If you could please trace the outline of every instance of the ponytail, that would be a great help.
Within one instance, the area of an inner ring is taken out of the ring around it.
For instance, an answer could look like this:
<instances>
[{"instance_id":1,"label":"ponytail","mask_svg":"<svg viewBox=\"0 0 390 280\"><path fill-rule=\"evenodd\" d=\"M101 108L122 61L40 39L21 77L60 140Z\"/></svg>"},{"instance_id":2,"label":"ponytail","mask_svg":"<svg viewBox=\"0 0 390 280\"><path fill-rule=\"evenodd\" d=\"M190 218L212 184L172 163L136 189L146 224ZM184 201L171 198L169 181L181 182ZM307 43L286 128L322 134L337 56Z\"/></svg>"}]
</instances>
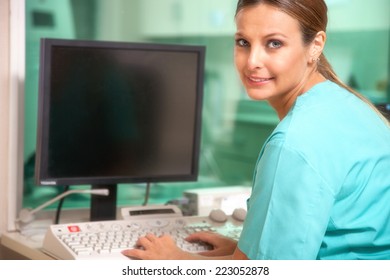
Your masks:
<instances>
[{"instance_id":1,"label":"ponytail","mask_svg":"<svg viewBox=\"0 0 390 280\"><path fill-rule=\"evenodd\" d=\"M321 54L320 58L318 62L317 69L325 78L337 84L341 87L345 89L356 96L363 101L373 109L385 123L386 125L390 127L390 122L384 116L375 106L370 100L363 95L358 92L347 85L343 82L342 82L333 69L331 65L327 59L326 58L324 54Z\"/></svg>"}]
</instances>

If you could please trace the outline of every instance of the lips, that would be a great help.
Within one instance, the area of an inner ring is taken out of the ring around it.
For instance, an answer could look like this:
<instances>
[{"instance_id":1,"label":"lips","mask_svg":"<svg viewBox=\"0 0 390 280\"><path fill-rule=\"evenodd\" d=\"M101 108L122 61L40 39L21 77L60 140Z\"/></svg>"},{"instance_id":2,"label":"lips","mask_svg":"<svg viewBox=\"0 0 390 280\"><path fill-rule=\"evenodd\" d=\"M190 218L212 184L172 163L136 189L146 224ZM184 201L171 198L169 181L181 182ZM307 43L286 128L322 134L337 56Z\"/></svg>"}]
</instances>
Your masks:
<instances>
[{"instance_id":1,"label":"lips","mask_svg":"<svg viewBox=\"0 0 390 280\"><path fill-rule=\"evenodd\" d=\"M249 83L257 85L261 85L269 82L270 81L274 79L274 78L257 77L247 77L247 78L249 82Z\"/></svg>"},{"instance_id":2,"label":"lips","mask_svg":"<svg viewBox=\"0 0 390 280\"><path fill-rule=\"evenodd\" d=\"M265 82L273 79L271 78L253 78L249 77L250 80L254 82Z\"/></svg>"}]
</instances>

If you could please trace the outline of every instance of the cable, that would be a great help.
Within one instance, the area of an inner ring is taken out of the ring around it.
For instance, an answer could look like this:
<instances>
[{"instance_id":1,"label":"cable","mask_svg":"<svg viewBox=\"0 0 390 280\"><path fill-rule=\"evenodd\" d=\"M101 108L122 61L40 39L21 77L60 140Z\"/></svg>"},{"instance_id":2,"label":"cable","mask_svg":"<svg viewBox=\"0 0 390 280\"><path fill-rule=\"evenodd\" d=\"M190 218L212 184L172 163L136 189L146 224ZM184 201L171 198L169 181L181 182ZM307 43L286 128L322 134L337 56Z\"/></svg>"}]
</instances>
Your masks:
<instances>
[{"instance_id":1,"label":"cable","mask_svg":"<svg viewBox=\"0 0 390 280\"><path fill-rule=\"evenodd\" d=\"M144 206L145 206L149 203L148 202L150 195L150 182L147 182L146 189L145 199L143 205Z\"/></svg>"},{"instance_id":2,"label":"cable","mask_svg":"<svg viewBox=\"0 0 390 280\"><path fill-rule=\"evenodd\" d=\"M65 197L62 197L59 202L59 203L57 207L55 219L54 224L59 224L60 215L63 203L65 199ZM63 193L67 192L69 189L69 185L68 185L64 187L64 189Z\"/></svg>"},{"instance_id":3,"label":"cable","mask_svg":"<svg viewBox=\"0 0 390 280\"><path fill-rule=\"evenodd\" d=\"M96 189L94 190L72 190L66 191L52 199L46 202L38 207L34 209L23 208L19 213L19 215L15 221L16 222L28 223L32 221L34 218L34 214L38 212L48 206L68 195L78 193L84 193L94 195L101 195L105 196L109 195L109 190L107 189Z\"/></svg>"}]
</instances>

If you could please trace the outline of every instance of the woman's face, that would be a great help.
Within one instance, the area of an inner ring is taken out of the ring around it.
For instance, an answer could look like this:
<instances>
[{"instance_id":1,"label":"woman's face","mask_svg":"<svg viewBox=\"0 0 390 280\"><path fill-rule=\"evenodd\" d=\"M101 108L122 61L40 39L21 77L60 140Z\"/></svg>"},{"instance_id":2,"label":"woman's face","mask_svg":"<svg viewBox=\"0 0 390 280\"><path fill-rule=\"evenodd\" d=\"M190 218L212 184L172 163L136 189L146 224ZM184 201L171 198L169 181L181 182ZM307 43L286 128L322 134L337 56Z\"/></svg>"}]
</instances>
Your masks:
<instances>
[{"instance_id":1,"label":"woman's face","mask_svg":"<svg viewBox=\"0 0 390 280\"><path fill-rule=\"evenodd\" d=\"M303 44L299 22L285 13L269 5L263 4L244 8L238 12L236 18L237 32L235 36L235 64L240 77L249 97L256 100L267 100L275 107L284 106L284 104L291 103L295 100L297 96L307 90L308 84L313 72L314 67L313 58L310 54L311 48Z\"/></svg>"}]
</instances>

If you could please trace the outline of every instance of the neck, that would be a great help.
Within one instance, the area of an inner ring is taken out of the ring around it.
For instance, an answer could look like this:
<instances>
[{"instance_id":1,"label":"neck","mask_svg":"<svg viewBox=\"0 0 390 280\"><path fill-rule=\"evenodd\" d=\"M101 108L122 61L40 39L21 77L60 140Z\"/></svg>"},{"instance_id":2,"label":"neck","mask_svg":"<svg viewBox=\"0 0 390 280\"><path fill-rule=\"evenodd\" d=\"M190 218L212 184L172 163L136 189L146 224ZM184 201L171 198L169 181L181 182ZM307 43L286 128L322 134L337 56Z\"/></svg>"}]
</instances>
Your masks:
<instances>
[{"instance_id":1,"label":"neck","mask_svg":"<svg viewBox=\"0 0 390 280\"><path fill-rule=\"evenodd\" d=\"M310 89L317 84L325 81L326 79L321 73L315 72L306 82L301 84L289 93L273 98L268 100L269 103L274 109L278 115L279 119L282 120L288 113L298 97L306 92Z\"/></svg>"}]
</instances>

